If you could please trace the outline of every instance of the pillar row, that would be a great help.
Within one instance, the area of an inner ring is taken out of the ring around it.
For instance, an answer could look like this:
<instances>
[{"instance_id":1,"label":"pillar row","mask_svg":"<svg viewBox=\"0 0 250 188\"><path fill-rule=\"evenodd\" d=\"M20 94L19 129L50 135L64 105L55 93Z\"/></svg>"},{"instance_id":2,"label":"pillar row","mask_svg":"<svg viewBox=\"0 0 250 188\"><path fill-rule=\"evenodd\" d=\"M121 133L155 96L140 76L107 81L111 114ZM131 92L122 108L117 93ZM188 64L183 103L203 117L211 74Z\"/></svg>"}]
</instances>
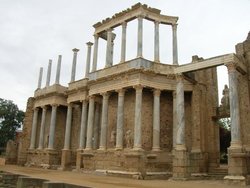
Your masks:
<instances>
[{"instance_id":1,"label":"pillar row","mask_svg":"<svg viewBox=\"0 0 250 188\"><path fill-rule=\"evenodd\" d=\"M39 109L37 108L34 109L33 118L32 127L31 138L30 145L29 149L35 149L36 133L37 129L37 125L38 115Z\"/></svg>"},{"instance_id":2,"label":"pillar row","mask_svg":"<svg viewBox=\"0 0 250 188\"><path fill-rule=\"evenodd\" d=\"M52 105L52 108L51 119L49 133L49 138L48 149L54 149L54 145L55 129L56 125L57 109L57 105Z\"/></svg>"},{"instance_id":3,"label":"pillar row","mask_svg":"<svg viewBox=\"0 0 250 188\"><path fill-rule=\"evenodd\" d=\"M123 149L123 141L124 125L124 101L125 91L124 89L120 89L119 91L118 89L118 99L117 116L117 121L116 138L116 148L117 150L122 149Z\"/></svg>"},{"instance_id":4,"label":"pillar row","mask_svg":"<svg viewBox=\"0 0 250 188\"><path fill-rule=\"evenodd\" d=\"M159 151L160 149L160 98L161 90L157 89L155 89L154 92L154 99L153 116L153 145L152 150L155 151Z\"/></svg>"}]
</instances>

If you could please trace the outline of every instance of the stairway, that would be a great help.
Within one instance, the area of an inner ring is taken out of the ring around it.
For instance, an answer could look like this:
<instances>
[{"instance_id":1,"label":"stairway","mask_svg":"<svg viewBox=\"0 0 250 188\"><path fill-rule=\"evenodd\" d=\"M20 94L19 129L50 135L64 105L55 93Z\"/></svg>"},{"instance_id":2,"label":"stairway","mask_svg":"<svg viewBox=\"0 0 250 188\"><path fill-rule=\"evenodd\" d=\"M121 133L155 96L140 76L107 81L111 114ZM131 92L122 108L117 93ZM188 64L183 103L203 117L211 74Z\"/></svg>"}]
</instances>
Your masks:
<instances>
[{"instance_id":1,"label":"stairway","mask_svg":"<svg viewBox=\"0 0 250 188\"><path fill-rule=\"evenodd\" d=\"M217 179L215 180L223 179L228 173L228 169L227 165L220 165L220 167L216 168L210 170L208 174L209 179Z\"/></svg>"}]
</instances>

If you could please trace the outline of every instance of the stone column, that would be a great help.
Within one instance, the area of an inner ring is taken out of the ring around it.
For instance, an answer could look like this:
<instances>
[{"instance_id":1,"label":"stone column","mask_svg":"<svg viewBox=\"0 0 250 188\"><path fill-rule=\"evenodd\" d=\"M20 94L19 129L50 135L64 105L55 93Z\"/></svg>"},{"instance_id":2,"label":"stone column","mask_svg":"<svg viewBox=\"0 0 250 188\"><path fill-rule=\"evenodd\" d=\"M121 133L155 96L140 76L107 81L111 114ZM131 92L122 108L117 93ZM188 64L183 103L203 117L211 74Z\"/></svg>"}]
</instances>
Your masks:
<instances>
[{"instance_id":1,"label":"stone column","mask_svg":"<svg viewBox=\"0 0 250 188\"><path fill-rule=\"evenodd\" d=\"M76 69L77 57L77 52L80 50L75 48L71 50L74 52L73 57L72 67L71 76L71 82L74 82L75 80Z\"/></svg>"},{"instance_id":2,"label":"stone column","mask_svg":"<svg viewBox=\"0 0 250 188\"><path fill-rule=\"evenodd\" d=\"M44 106L42 108L42 117L40 131L39 141L39 145L38 149L43 149L44 147L44 136L45 126L46 114L47 108L48 107Z\"/></svg>"},{"instance_id":3,"label":"stone column","mask_svg":"<svg viewBox=\"0 0 250 188\"><path fill-rule=\"evenodd\" d=\"M177 114L176 107L177 109L176 100L176 91L174 91L172 92L173 100L173 149L175 149L176 143L177 125Z\"/></svg>"},{"instance_id":4,"label":"stone column","mask_svg":"<svg viewBox=\"0 0 250 188\"><path fill-rule=\"evenodd\" d=\"M241 136L240 123L239 101L238 88L238 83L236 65L233 63L231 63L227 65L229 78L229 92L230 108L231 126L231 141L230 148L241 148L242 146Z\"/></svg>"},{"instance_id":5,"label":"stone column","mask_svg":"<svg viewBox=\"0 0 250 188\"><path fill-rule=\"evenodd\" d=\"M109 67L112 66L112 53L111 55L112 51L112 29L108 29L107 32L107 40L106 55L106 63L105 67Z\"/></svg>"},{"instance_id":6,"label":"stone column","mask_svg":"<svg viewBox=\"0 0 250 188\"><path fill-rule=\"evenodd\" d=\"M42 80L43 72L43 67L40 67L39 74L38 85L37 89L41 89Z\"/></svg>"},{"instance_id":7,"label":"stone column","mask_svg":"<svg viewBox=\"0 0 250 188\"><path fill-rule=\"evenodd\" d=\"M91 46L94 44L91 42L86 43L87 45L87 55L86 64L85 77L88 78L89 76L90 69L90 65L91 51Z\"/></svg>"},{"instance_id":8,"label":"stone column","mask_svg":"<svg viewBox=\"0 0 250 188\"><path fill-rule=\"evenodd\" d=\"M36 136L37 124L38 113L39 109L37 108L34 109L33 118L32 127L31 138L30 145L29 149L35 149Z\"/></svg>"},{"instance_id":9,"label":"stone column","mask_svg":"<svg viewBox=\"0 0 250 188\"><path fill-rule=\"evenodd\" d=\"M160 149L160 97L161 91L159 89L155 89L154 92L154 100L153 117L153 145L152 150L155 151L159 151Z\"/></svg>"},{"instance_id":10,"label":"stone column","mask_svg":"<svg viewBox=\"0 0 250 188\"><path fill-rule=\"evenodd\" d=\"M143 52L142 54L143 50L143 18L142 16L138 16L138 34L137 49L137 57L143 57Z\"/></svg>"},{"instance_id":11,"label":"stone column","mask_svg":"<svg viewBox=\"0 0 250 188\"><path fill-rule=\"evenodd\" d=\"M96 71L97 67L98 52L98 43L99 37L96 33L94 36L94 48L93 57L92 72Z\"/></svg>"},{"instance_id":12,"label":"stone column","mask_svg":"<svg viewBox=\"0 0 250 188\"><path fill-rule=\"evenodd\" d=\"M116 139L116 150L117 150L123 149L123 140L124 124L124 99L125 91L124 89L120 89L119 91L118 89L118 99L117 116L117 122Z\"/></svg>"},{"instance_id":13,"label":"stone column","mask_svg":"<svg viewBox=\"0 0 250 188\"><path fill-rule=\"evenodd\" d=\"M172 26L173 40L173 63L174 65L178 65L178 56L177 41L177 24L173 24Z\"/></svg>"},{"instance_id":14,"label":"stone column","mask_svg":"<svg viewBox=\"0 0 250 188\"><path fill-rule=\"evenodd\" d=\"M61 64L62 55L59 55L58 58L57 68L56 77L55 84L60 84L60 78Z\"/></svg>"},{"instance_id":15,"label":"stone column","mask_svg":"<svg viewBox=\"0 0 250 188\"><path fill-rule=\"evenodd\" d=\"M160 49L159 42L159 23L160 23L159 21L155 21L154 23L155 25L155 29L154 44L154 61L157 63L161 62L160 61L160 57L159 53Z\"/></svg>"},{"instance_id":16,"label":"stone column","mask_svg":"<svg viewBox=\"0 0 250 188\"><path fill-rule=\"evenodd\" d=\"M90 96L89 99L89 106L88 117L87 132L87 137L86 146L85 150L92 150L92 142L93 134L94 118L94 114L95 96Z\"/></svg>"},{"instance_id":17,"label":"stone column","mask_svg":"<svg viewBox=\"0 0 250 188\"><path fill-rule=\"evenodd\" d=\"M134 132L134 144L133 149L137 150L141 150L142 148L142 142L141 144L142 137L141 118L142 100L142 93L143 87L140 85L136 85L138 86L134 86L134 87L136 91L135 107L135 111Z\"/></svg>"},{"instance_id":18,"label":"stone column","mask_svg":"<svg viewBox=\"0 0 250 188\"><path fill-rule=\"evenodd\" d=\"M82 106L81 121L80 135L79 144L79 149L84 149L86 144L85 141L86 143L86 138L87 122L87 108L88 104L86 100L83 100L82 102Z\"/></svg>"},{"instance_id":19,"label":"stone column","mask_svg":"<svg viewBox=\"0 0 250 188\"><path fill-rule=\"evenodd\" d=\"M107 136L108 120L108 104L109 94L110 93L106 92L102 94L103 98L102 107L102 113L101 128L100 145L99 149L101 150L105 150L107 146Z\"/></svg>"},{"instance_id":20,"label":"stone column","mask_svg":"<svg viewBox=\"0 0 250 188\"><path fill-rule=\"evenodd\" d=\"M94 138L93 141L93 149L97 149L99 145L99 132L100 116L100 106L97 102L96 105L94 119L94 123L93 138Z\"/></svg>"},{"instance_id":21,"label":"stone column","mask_svg":"<svg viewBox=\"0 0 250 188\"><path fill-rule=\"evenodd\" d=\"M176 94L176 107L177 115L176 113L177 123L177 127L176 144L176 149L184 149L186 148L185 143L185 117L184 100L184 79L182 75L177 75L177 79Z\"/></svg>"},{"instance_id":22,"label":"stone column","mask_svg":"<svg viewBox=\"0 0 250 188\"><path fill-rule=\"evenodd\" d=\"M125 22L123 22L122 27L122 34L121 49L121 59L120 63L122 63L126 61L126 31L127 23Z\"/></svg>"},{"instance_id":23,"label":"stone column","mask_svg":"<svg viewBox=\"0 0 250 188\"><path fill-rule=\"evenodd\" d=\"M62 149L66 150L69 150L70 148L70 138L71 132L72 116L72 104L70 104L72 103L68 104L67 115L66 124L65 137L64 144L64 148Z\"/></svg>"},{"instance_id":24,"label":"stone column","mask_svg":"<svg viewBox=\"0 0 250 188\"><path fill-rule=\"evenodd\" d=\"M47 75L46 86L47 88L50 84L51 70L52 62L52 61L50 58L48 65Z\"/></svg>"},{"instance_id":25,"label":"stone column","mask_svg":"<svg viewBox=\"0 0 250 188\"><path fill-rule=\"evenodd\" d=\"M54 149L54 141L55 131L56 123L57 109L57 105L52 105L51 121L50 124L49 136L49 140L48 149Z\"/></svg>"}]
</instances>

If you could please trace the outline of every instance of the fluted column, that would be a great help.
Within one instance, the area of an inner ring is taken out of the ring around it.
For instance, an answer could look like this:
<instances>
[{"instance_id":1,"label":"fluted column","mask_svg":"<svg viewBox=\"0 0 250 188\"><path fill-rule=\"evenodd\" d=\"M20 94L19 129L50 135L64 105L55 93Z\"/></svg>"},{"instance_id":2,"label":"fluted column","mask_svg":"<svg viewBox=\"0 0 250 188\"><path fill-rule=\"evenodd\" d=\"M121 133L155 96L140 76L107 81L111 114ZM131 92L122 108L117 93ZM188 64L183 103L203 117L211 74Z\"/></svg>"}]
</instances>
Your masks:
<instances>
[{"instance_id":1,"label":"fluted column","mask_svg":"<svg viewBox=\"0 0 250 188\"><path fill-rule=\"evenodd\" d=\"M185 149L185 117L184 100L184 79L182 75L177 75L177 79L176 94L176 100L177 110L176 108L177 114L176 113L177 118L177 127L176 144L176 149Z\"/></svg>"},{"instance_id":2,"label":"fluted column","mask_svg":"<svg viewBox=\"0 0 250 188\"><path fill-rule=\"evenodd\" d=\"M107 146L107 136L108 120L108 105L109 93L106 92L102 94L103 98L102 107L102 113L101 128L100 145L99 149L101 150L105 150Z\"/></svg>"},{"instance_id":3,"label":"fluted column","mask_svg":"<svg viewBox=\"0 0 250 188\"><path fill-rule=\"evenodd\" d=\"M84 149L86 144L85 141L86 143L85 137L86 139L87 122L87 106L88 104L86 100L83 100L82 102L82 106L81 121L80 136L79 145L79 149Z\"/></svg>"},{"instance_id":4,"label":"fluted column","mask_svg":"<svg viewBox=\"0 0 250 188\"><path fill-rule=\"evenodd\" d=\"M173 149L175 148L176 144L176 140L177 124L177 114L176 107L177 109L176 100L176 91L174 91L172 92L173 100Z\"/></svg>"},{"instance_id":5,"label":"fluted column","mask_svg":"<svg viewBox=\"0 0 250 188\"><path fill-rule=\"evenodd\" d=\"M64 150L69 150L70 148L70 138L71 132L72 116L72 104L70 104L72 103L68 104L67 113L66 126L65 135L64 146Z\"/></svg>"},{"instance_id":6,"label":"fluted column","mask_svg":"<svg viewBox=\"0 0 250 188\"><path fill-rule=\"evenodd\" d=\"M122 34L121 49L121 59L120 63L122 63L126 61L126 33L127 23L125 22L123 22L122 27Z\"/></svg>"},{"instance_id":7,"label":"fluted column","mask_svg":"<svg viewBox=\"0 0 250 188\"><path fill-rule=\"evenodd\" d=\"M106 63L105 67L111 67L112 65L112 29L108 29L107 32L107 40L106 55Z\"/></svg>"},{"instance_id":8,"label":"fluted column","mask_svg":"<svg viewBox=\"0 0 250 188\"><path fill-rule=\"evenodd\" d=\"M88 78L89 77L90 67L91 52L91 46L94 44L91 42L86 43L87 45L87 55L86 64L85 77Z\"/></svg>"},{"instance_id":9,"label":"fluted column","mask_svg":"<svg viewBox=\"0 0 250 188\"><path fill-rule=\"evenodd\" d=\"M174 65L178 65L178 56L177 41L177 24L173 24L172 27L173 41L173 63Z\"/></svg>"},{"instance_id":10,"label":"fluted column","mask_svg":"<svg viewBox=\"0 0 250 188\"><path fill-rule=\"evenodd\" d=\"M44 106L42 108L42 117L40 131L39 141L39 145L38 149L43 149L44 145L44 136L45 126L46 114L47 108L48 107Z\"/></svg>"},{"instance_id":11,"label":"fluted column","mask_svg":"<svg viewBox=\"0 0 250 188\"><path fill-rule=\"evenodd\" d=\"M49 138L48 149L54 149L54 141L55 131L56 123L57 109L57 105L52 105L52 108L51 119L49 133Z\"/></svg>"},{"instance_id":12,"label":"fluted column","mask_svg":"<svg viewBox=\"0 0 250 188\"><path fill-rule=\"evenodd\" d=\"M40 67L39 72L38 86L37 89L41 89L42 80L43 74L43 67Z\"/></svg>"},{"instance_id":13,"label":"fluted column","mask_svg":"<svg viewBox=\"0 0 250 188\"><path fill-rule=\"evenodd\" d=\"M228 69L229 81L229 92L230 108L231 128L231 141L230 148L241 148L242 146L241 134L240 125L240 120L239 103L238 84L237 74L238 74L237 70L236 69L236 64L232 63L230 63L226 65Z\"/></svg>"},{"instance_id":14,"label":"fluted column","mask_svg":"<svg viewBox=\"0 0 250 188\"><path fill-rule=\"evenodd\" d=\"M58 58L57 68L56 77L55 84L60 84L60 78L61 64L62 55L59 55Z\"/></svg>"},{"instance_id":15,"label":"fluted column","mask_svg":"<svg viewBox=\"0 0 250 188\"><path fill-rule=\"evenodd\" d=\"M161 91L159 89L155 89L154 92L154 100L153 117L153 145L152 150L155 151L159 151L160 149L160 97Z\"/></svg>"},{"instance_id":16,"label":"fluted column","mask_svg":"<svg viewBox=\"0 0 250 188\"><path fill-rule=\"evenodd\" d=\"M48 65L47 73L46 86L47 88L50 84L51 70L52 62L52 61L50 58Z\"/></svg>"},{"instance_id":17,"label":"fluted column","mask_svg":"<svg viewBox=\"0 0 250 188\"><path fill-rule=\"evenodd\" d=\"M98 52L98 45L99 37L96 33L94 36L94 48L93 57L92 72L96 71L97 67Z\"/></svg>"},{"instance_id":18,"label":"fluted column","mask_svg":"<svg viewBox=\"0 0 250 188\"><path fill-rule=\"evenodd\" d=\"M125 91L124 89L120 89L119 91L118 89L118 99L117 116L117 121L116 138L116 148L117 150L122 149L123 149L123 140L124 124L124 99Z\"/></svg>"},{"instance_id":19,"label":"fluted column","mask_svg":"<svg viewBox=\"0 0 250 188\"><path fill-rule=\"evenodd\" d=\"M161 62L160 61L160 57L159 53L160 49L159 42L159 21L155 21L154 23L155 25L155 29L154 44L154 61L157 63Z\"/></svg>"},{"instance_id":20,"label":"fluted column","mask_svg":"<svg viewBox=\"0 0 250 188\"><path fill-rule=\"evenodd\" d=\"M76 69L77 57L77 52L80 50L75 48L71 50L74 52L73 55L72 69L71 74L71 82L74 82L75 80Z\"/></svg>"},{"instance_id":21,"label":"fluted column","mask_svg":"<svg viewBox=\"0 0 250 188\"><path fill-rule=\"evenodd\" d=\"M95 100L94 102L95 96L90 96L89 99L89 106L88 117L87 132L87 137L86 146L85 150L92 150L92 140L93 134L94 118L94 110Z\"/></svg>"},{"instance_id":22,"label":"fluted column","mask_svg":"<svg viewBox=\"0 0 250 188\"><path fill-rule=\"evenodd\" d=\"M142 16L138 16L138 34L137 49L137 57L143 57L143 18Z\"/></svg>"},{"instance_id":23,"label":"fluted column","mask_svg":"<svg viewBox=\"0 0 250 188\"><path fill-rule=\"evenodd\" d=\"M135 111L134 132L134 145L133 149L138 150L142 149L142 142L141 144L142 136L142 130L141 123L142 125L141 118L142 100L142 93L143 87L140 85L136 86L134 86L134 87L136 91L135 107Z\"/></svg>"},{"instance_id":24,"label":"fluted column","mask_svg":"<svg viewBox=\"0 0 250 188\"><path fill-rule=\"evenodd\" d=\"M29 149L35 149L36 133L37 127L37 123L38 113L39 109L37 108L35 108L34 111L33 116L32 127L31 138L30 145Z\"/></svg>"}]
</instances>

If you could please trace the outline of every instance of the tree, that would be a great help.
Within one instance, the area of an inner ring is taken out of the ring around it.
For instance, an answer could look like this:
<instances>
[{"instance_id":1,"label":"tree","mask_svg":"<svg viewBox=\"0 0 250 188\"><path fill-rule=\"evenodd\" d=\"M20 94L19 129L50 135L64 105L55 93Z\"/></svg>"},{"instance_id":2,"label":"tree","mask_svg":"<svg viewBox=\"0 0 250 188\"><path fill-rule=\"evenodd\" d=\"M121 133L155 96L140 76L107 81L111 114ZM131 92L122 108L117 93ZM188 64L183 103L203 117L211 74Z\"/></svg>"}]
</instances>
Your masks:
<instances>
[{"instance_id":1,"label":"tree","mask_svg":"<svg viewBox=\"0 0 250 188\"><path fill-rule=\"evenodd\" d=\"M7 142L11 139L13 140L15 137L15 133L17 129L21 127L24 117L24 112L18 109L17 105L15 104L11 101L0 98L0 147L6 147Z\"/></svg>"}]
</instances>

